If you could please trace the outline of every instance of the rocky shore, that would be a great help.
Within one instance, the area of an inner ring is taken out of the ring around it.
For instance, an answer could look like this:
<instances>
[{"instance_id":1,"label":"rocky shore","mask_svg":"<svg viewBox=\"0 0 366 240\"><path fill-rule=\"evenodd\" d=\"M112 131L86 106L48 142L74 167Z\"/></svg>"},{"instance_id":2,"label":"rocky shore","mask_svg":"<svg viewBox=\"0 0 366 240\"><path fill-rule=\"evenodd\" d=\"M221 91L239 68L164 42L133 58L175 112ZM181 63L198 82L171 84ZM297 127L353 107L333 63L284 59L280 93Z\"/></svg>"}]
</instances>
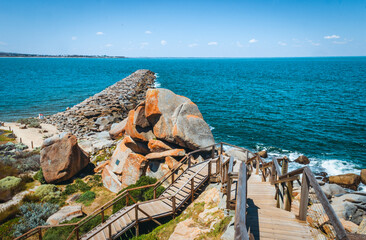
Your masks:
<instances>
[{"instance_id":1,"label":"rocky shore","mask_svg":"<svg viewBox=\"0 0 366 240\"><path fill-rule=\"evenodd\" d=\"M129 76L117 82L111 86L78 104L64 111L48 117L46 117L46 122L57 126L58 130L61 132L70 132L78 137L84 137L85 133L89 135L94 132L101 132L109 129L112 124L121 121L126 118L129 111L130 110L136 107L139 102L144 100L147 89L154 88L155 77L153 72L146 70L138 70Z\"/></svg>"}]
</instances>

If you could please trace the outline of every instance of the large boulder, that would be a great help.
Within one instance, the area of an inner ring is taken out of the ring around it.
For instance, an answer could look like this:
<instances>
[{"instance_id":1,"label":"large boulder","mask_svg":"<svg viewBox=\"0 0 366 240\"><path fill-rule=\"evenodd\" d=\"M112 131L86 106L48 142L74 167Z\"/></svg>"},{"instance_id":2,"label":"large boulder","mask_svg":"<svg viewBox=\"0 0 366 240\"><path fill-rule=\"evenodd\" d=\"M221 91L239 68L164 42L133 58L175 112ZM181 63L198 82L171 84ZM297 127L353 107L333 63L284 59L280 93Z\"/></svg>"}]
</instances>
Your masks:
<instances>
[{"instance_id":1,"label":"large boulder","mask_svg":"<svg viewBox=\"0 0 366 240\"><path fill-rule=\"evenodd\" d=\"M83 215L82 208L80 205L75 205L71 206L67 206L63 207L58 211L49 217L46 222L50 225L56 225L61 223L65 221L68 221L76 217L79 217Z\"/></svg>"},{"instance_id":2,"label":"large boulder","mask_svg":"<svg viewBox=\"0 0 366 240\"><path fill-rule=\"evenodd\" d=\"M148 147L151 152L162 152L164 151L173 149L170 145L164 142L159 140L151 139L148 143Z\"/></svg>"},{"instance_id":3,"label":"large boulder","mask_svg":"<svg viewBox=\"0 0 366 240\"><path fill-rule=\"evenodd\" d=\"M169 166L165 163L163 163L159 161L149 161L148 166L146 172L146 176L152 177L158 179L162 178L165 174L169 172Z\"/></svg>"},{"instance_id":4,"label":"large boulder","mask_svg":"<svg viewBox=\"0 0 366 240\"><path fill-rule=\"evenodd\" d=\"M122 174L124 164L129 155L130 154L134 152L124 144L128 140L123 139L116 147L116 148L111 158L111 165L110 163L113 172L118 174Z\"/></svg>"},{"instance_id":5,"label":"large boulder","mask_svg":"<svg viewBox=\"0 0 366 240\"><path fill-rule=\"evenodd\" d=\"M360 174L361 180L362 183L365 184L366 184L366 169L362 169Z\"/></svg>"},{"instance_id":6,"label":"large boulder","mask_svg":"<svg viewBox=\"0 0 366 240\"><path fill-rule=\"evenodd\" d=\"M148 142L150 140L155 138L155 137L151 128L152 127L146 126L148 127L142 127L136 124L142 124L143 120L141 120L141 118L142 112L140 108L144 107L142 105L135 110L131 110L128 115L128 117L125 128L125 133L133 138L133 139L144 142Z\"/></svg>"},{"instance_id":7,"label":"large boulder","mask_svg":"<svg viewBox=\"0 0 366 240\"><path fill-rule=\"evenodd\" d=\"M341 194L343 194L347 192L340 186L336 184L324 184L324 186L321 186L321 188L324 193L327 197L329 200L332 196L336 195Z\"/></svg>"},{"instance_id":8,"label":"large boulder","mask_svg":"<svg viewBox=\"0 0 366 240\"><path fill-rule=\"evenodd\" d=\"M144 154L148 154L149 152L149 150L146 144L145 143L133 140L130 136L126 136L124 139L124 141L125 145L129 148L134 152Z\"/></svg>"},{"instance_id":9,"label":"large boulder","mask_svg":"<svg viewBox=\"0 0 366 240\"><path fill-rule=\"evenodd\" d=\"M181 157L185 155L185 150L183 149L171 149L173 150L169 150L162 152L156 152L147 154L146 157L148 160L157 159L164 159L164 158L169 156L176 157Z\"/></svg>"},{"instance_id":10,"label":"large boulder","mask_svg":"<svg viewBox=\"0 0 366 240\"><path fill-rule=\"evenodd\" d=\"M144 175L147 163L147 158L142 155L135 153L131 153L128 157L124 164L123 169L122 175L120 178L123 187L126 187L132 184L136 183L137 180L143 175Z\"/></svg>"},{"instance_id":11,"label":"large boulder","mask_svg":"<svg viewBox=\"0 0 366 240\"><path fill-rule=\"evenodd\" d=\"M301 164L305 165L310 163L310 160L308 159L309 158L303 155L302 155L300 156L296 159L294 161L300 164Z\"/></svg>"},{"instance_id":12,"label":"large boulder","mask_svg":"<svg viewBox=\"0 0 366 240\"><path fill-rule=\"evenodd\" d=\"M202 115L198 109L197 105L193 103L190 99L175 94L171 91L166 89L148 89L146 96L145 115L150 124L153 126L153 132L156 137L171 143L177 144L183 147L188 148L193 150L215 144L214 139L208 124L203 119Z\"/></svg>"},{"instance_id":13,"label":"large boulder","mask_svg":"<svg viewBox=\"0 0 366 240\"><path fill-rule=\"evenodd\" d=\"M102 174L102 178L103 186L105 187L112 192L117 193L123 189L122 187L122 183L119 180L117 176L113 173L112 168L108 165L106 165L103 169Z\"/></svg>"},{"instance_id":14,"label":"large boulder","mask_svg":"<svg viewBox=\"0 0 366 240\"><path fill-rule=\"evenodd\" d=\"M78 146L77 139L75 136L70 133L63 133L50 138L45 140L42 146L41 155L41 166L46 182L50 183L54 183L61 182L67 180L71 178L81 170L88 165L89 161L89 155Z\"/></svg>"},{"instance_id":15,"label":"large boulder","mask_svg":"<svg viewBox=\"0 0 366 240\"><path fill-rule=\"evenodd\" d=\"M361 178L359 175L351 173L347 174L343 174L341 175L331 176L329 178L329 183L334 183L339 185L343 187L349 188L353 190L357 190L359 184L361 180Z\"/></svg>"},{"instance_id":16,"label":"large boulder","mask_svg":"<svg viewBox=\"0 0 366 240\"><path fill-rule=\"evenodd\" d=\"M335 195L332 199L331 204L335 212L338 216L340 218L351 221L358 225L360 224L363 219L364 212L363 210L358 208L357 203L361 203L366 202L366 196L355 194L348 193L337 197Z\"/></svg>"},{"instance_id":17,"label":"large boulder","mask_svg":"<svg viewBox=\"0 0 366 240\"><path fill-rule=\"evenodd\" d=\"M127 123L128 118L125 118L122 122L114 124L112 124L111 129L109 132L110 137L113 139L117 139L122 137L125 131L125 127Z\"/></svg>"},{"instance_id":18,"label":"large boulder","mask_svg":"<svg viewBox=\"0 0 366 240\"><path fill-rule=\"evenodd\" d=\"M263 151L260 151L257 153L260 157L265 158L269 157L268 156L268 154L266 150L261 150Z\"/></svg>"}]
</instances>

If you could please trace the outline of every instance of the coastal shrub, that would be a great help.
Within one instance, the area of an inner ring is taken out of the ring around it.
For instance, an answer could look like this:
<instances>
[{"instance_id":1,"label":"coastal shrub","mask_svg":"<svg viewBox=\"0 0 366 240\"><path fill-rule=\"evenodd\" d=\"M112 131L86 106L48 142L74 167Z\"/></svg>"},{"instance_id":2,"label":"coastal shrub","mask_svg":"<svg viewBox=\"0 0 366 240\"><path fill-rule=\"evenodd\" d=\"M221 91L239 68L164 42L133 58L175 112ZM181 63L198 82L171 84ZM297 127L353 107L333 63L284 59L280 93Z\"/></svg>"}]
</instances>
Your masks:
<instances>
[{"instance_id":1,"label":"coastal shrub","mask_svg":"<svg viewBox=\"0 0 366 240\"><path fill-rule=\"evenodd\" d=\"M74 228L73 226L69 226L67 227L63 227L51 228L46 231L43 237L43 240L65 239L66 239ZM99 215L84 224L80 227L80 235L85 234L98 225L102 222L101 215ZM69 221L63 222L63 224L73 223L77 222L82 218L75 218ZM105 216L106 220L109 216Z\"/></svg>"},{"instance_id":2,"label":"coastal shrub","mask_svg":"<svg viewBox=\"0 0 366 240\"><path fill-rule=\"evenodd\" d=\"M69 186L68 184L63 192L64 195L70 195L77 192L78 190L77 186L74 184L69 184Z\"/></svg>"},{"instance_id":3,"label":"coastal shrub","mask_svg":"<svg viewBox=\"0 0 366 240\"><path fill-rule=\"evenodd\" d=\"M46 184L46 181L44 177L42 169L40 169L34 176L33 178L38 181L42 184Z\"/></svg>"},{"instance_id":4,"label":"coastal shrub","mask_svg":"<svg viewBox=\"0 0 366 240\"><path fill-rule=\"evenodd\" d=\"M17 122L28 126L28 127L35 128L41 128L41 127L39 119L35 118L25 118L17 120Z\"/></svg>"},{"instance_id":5,"label":"coastal shrub","mask_svg":"<svg viewBox=\"0 0 366 240\"><path fill-rule=\"evenodd\" d=\"M56 204L48 203L26 203L19 207L22 216L19 222L15 226L14 236L17 237L23 234L31 229L45 224L48 217L55 213L59 208L60 207Z\"/></svg>"},{"instance_id":6,"label":"coastal shrub","mask_svg":"<svg viewBox=\"0 0 366 240\"><path fill-rule=\"evenodd\" d=\"M91 179L88 181L88 185L91 186L101 187L103 186L102 177L101 175L96 174L94 175L93 175Z\"/></svg>"},{"instance_id":7,"label":"coastal shrub","mask_svg":"<svg viewBox=\"0 0 366 240\"><path fill-rule=\"evenodd\" d=\"M7 176L9 177L6 177L0 180L0 188L3 189L11 189L16 187L21 183L22 179L17 177L11 176Z\"/></svg>"},{"instance_id":8,"label":"coastal shrub","mask_svg":"<svg viewBox=\"0 0 366 240\"><path fill-rule=\"evenodd\" d=\"M1 211L0 218L0 224L4 224L3 223L14 218L20 213L18 205L12 205L5 210Z\"/></svg>"},{"instance_id":9,"label":"coastal shrub","mask_svg":"<svg viewBox=\"0 0 366 240\"><path fill-rule=\"evenodd\" d=\"M96 197L96 196L95 192L91 191L86 191L86 192L82 194L78 200L75 202L82 203L86 206L90 206L90 205L94 200Z\"/></svg>"},{"instance_id":10,"label":"coastal shrub","mask_svg":"<svg viewBox=\"0 0 366 240\"><path fill-rule=\"evenodd\" d=\"M43 202L57 202L61 196L61 192L58 187L52 184L45 184L40 186L39 186L34 193L36 197L37 197Z\"/></svg>"},{"instance_id":11,"label":"coastal shrub","mask_svg":"<svg viewBox=\"0 0 366 240\"><path fill-rule=\"evenodd\" d=\"M18 174L27 172L31 171L35 171L39 170L40 166L40 154L35 151L30 151L32 152L20 150L13 151L15 150L10 150L8 151L3 152L3 156L0 152L0 161L3 166L7 166L17 170ZM2 172L5 172L5 170L0 170L0 174L2 175Z\"/></svg>"},{"instance_id":12,"label":"coastal shrub","mask_svg":"<svg viewBox=\"0 0 366 240\"><path fill-rule=\"evenodd\" d=\"M23 203L32 203L39 202L41 201L40 197L39 197L32 193L29 193L25 195L22 200Z\"/></svg>"},{"instance_id":13,"label":"coastal shrub","mask_svg":"<svg viewBox=\"0 0 366 240\"><path fill-rule=\"evenodd\" d=\"M89 184L86 184L83 180L79 179L77 179L75 180L75 184L77 188L77 189L83 192L89 191L91 188L92 187L87 185Z\"/></svg>"},{"instance_id":14,"label":"coastal shrub","mask_svg":"<svg viewBox=\"0 0 366 240\"><path fill-rule=\"evenodd\" d=\"M20 173L19 172L17 169L12 166L6 165L1 162L0 163L0 179L5 178L7 176L16 176Z\"/></svg>"},{"instance_id":15,"label":"coastal shrub","mask_svg":"<svg viewBox=\"0 0 366 240\"><path fill-rule=\"evenodd\" d=\"M15 237L13 237L14 230L14 226L19 222L20 218L14 218L8 221L3 224L0 225L0 239L5 240L11 240Z\"/></svg>"},{"instance_id":16,"label":"coastal shrub","mask_svg":"<svg viewBox=\"0 0 366 240\"><path fill-rule=\"evenodd\" d=\"M137 201L145 201L153 199L153 187L148 187L150 188L145 188L134 190L129 192L132 197ZM150 177L146 176L142 176L136 183L129 186L120 191L119 194L127 189L148 185L156 183L157 179L155 178ZM113 206L113 213L114 213L125 207L126 203L125 198L123 198L115 204ZM165 189L164 187L160 186L157 190L157 196L159 196ZM132 199L129 199L129 205L133 204L133 203Z\"/></svg>"}]
</instances>

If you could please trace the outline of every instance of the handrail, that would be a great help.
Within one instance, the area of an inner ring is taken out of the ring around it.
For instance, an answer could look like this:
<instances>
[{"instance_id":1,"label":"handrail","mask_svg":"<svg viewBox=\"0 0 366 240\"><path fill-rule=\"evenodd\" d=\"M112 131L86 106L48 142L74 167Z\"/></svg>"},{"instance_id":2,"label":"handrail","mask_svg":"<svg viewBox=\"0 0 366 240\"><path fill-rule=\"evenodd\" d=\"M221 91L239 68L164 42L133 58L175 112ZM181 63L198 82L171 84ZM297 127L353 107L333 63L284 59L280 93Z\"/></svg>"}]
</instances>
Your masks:
<instances>
[{"instance_id":1,"label":"handrail","mask_svg":"<svg viewBox=\"0 0 366 240\"><path fill-rule=\"evenodd\" d=\"M237 191L236 211L235 214L235 223L234 227L235 231L234 239L237 240L249 240L248 229L247 231L246 224L246 218L247 196L247 167L246 163L242 162L240 165L240 168L238 180L238 186L240 186Z\"/></svg>"},{"instance_id":2,"label":"handrail","mask_svg":"<svg viewBox=\"0 0 366 240\"><path fill-rule=\"evenodd\" d=\"M201 168L194 173L182 186L182 187L177 190L172 196L176 196L178 192L180 192L186 185L188 183L200 172L202 171L204 167L206 167L209 163L211 161L206 161Z\"/></svg>"},{"instance_id":3,"label":"handrail","mask_svg":"<svg viewBox=\"0 0 366 240\"><path fill-rule=\"evenodd\" d=\"M224 142L219 142L193 151L185 155L179 162L174 165L172 169L163 176L154 184L147 185L139 187L128 189L120 193L115 197L94 211L90 214L81 219L75 223L69 224L66 226L76 226L71 233L69 237L70 238L74 232L87 222L94 218L105 210L113 205L118 201L125 197L131 191L150 187L154 187L154 191L175 172L183 165L185 161L189 160L189 157L194 154L201 151L207 151L208 148L225 145L237 148L237 149L245 151L254 155L256 154L247 149L231 144ZM67 225L60 224L58 225L47 226L49 225L39 226L30 230L22 235L16 238L15 240L23 239L24 237L27 238L37 233L36 229L37 230L45 228L63 227ZM28 234L33 233L30 235Z\"/></svg>"}]
</instances>

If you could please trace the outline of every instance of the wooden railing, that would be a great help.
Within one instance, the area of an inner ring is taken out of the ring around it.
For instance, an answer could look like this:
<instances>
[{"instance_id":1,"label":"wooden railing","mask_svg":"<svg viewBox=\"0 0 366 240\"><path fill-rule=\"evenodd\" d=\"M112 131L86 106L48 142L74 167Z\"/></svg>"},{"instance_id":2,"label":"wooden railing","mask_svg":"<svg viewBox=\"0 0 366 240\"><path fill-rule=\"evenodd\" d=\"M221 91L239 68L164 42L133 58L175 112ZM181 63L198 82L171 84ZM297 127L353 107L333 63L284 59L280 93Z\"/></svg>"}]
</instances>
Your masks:
<instances>
[{"instance_id":1,"label":"wooden railing","mask_svg":"<svg viewBox=\"0 0 366 240\"><path fill-rule=\"evenodd\" d=\"M42 230L51 228L55 228L73 226L74 228L67 239L72 239L73 235L78 240L80 239L80 228L93 219L100 215L103 223L106 221L105 213L118 202L125 198L126 202L126 206L128 206L130 197L133 202L135 202L130 193L132 191L145 188L154 187L154 199L158 199L157 192L157 188L169 180L172 181L168 187L191 167L193 155L200 152L207 152L211 151L211 160L215 158L215 156L219 156L223 154L223 145L239 149L247 154L247 161L250 153L256 159L256 155L247 149L223 142L220 142L191 152L187 154L177 163L173 167L173 168L162 177L154 184L128 189L127 189L120 193L114 198L103 205L94 211L89 215L83 218L79 221L75 223L54 225L39 226L30 230L24 234L16 238L16 240L25 239L38 234L38 240L42 240ZM222 163L218 159L216 162L216 173L211 172L213 161L208 161L209 176L204 180L210 182L211 177L215 176L215 177L219 176L227 181L231 181L239 176L232 172L233 165L228 161ZM179 169L186 165L187 167L183 172L179 173ZM176 206L175 210L172 210L173 216L177 210L182 204L180 206ZM194 194L194 190L191 195L190 195L193 201ZM175 200L175 195L168 198ZM232 185L226 182L226 186ZM193 178L189 181L193 182ZM228 207L231 203L227 203ZM185 199L185 202L189 199Z\"/></svg>"},{"instance_id":2,"label":"wooden railing","mask_svg":"<svg viewBox=\"0 0 366 240\"><path fill-rule=\"evenodd\" d=\"M311 187L314 191L314 200L321 204L323 212L326 214L333 229L331 230L336 238L343 240L349 239L344 228L325 195L311 170L306 166L287 173L289 160L285 157L283 158L273 158L271 162L266 164L262 165L261 169L264 176L270 176L270 182L275 186L276 190L277 207L291 212L292 199L293 183L296 180L301 186L300 203L298 216L299 220L306 221L309 202L309 188ZM300 181L300 175L302 175L301 184Z\"/></svg>"}]
</instances>

